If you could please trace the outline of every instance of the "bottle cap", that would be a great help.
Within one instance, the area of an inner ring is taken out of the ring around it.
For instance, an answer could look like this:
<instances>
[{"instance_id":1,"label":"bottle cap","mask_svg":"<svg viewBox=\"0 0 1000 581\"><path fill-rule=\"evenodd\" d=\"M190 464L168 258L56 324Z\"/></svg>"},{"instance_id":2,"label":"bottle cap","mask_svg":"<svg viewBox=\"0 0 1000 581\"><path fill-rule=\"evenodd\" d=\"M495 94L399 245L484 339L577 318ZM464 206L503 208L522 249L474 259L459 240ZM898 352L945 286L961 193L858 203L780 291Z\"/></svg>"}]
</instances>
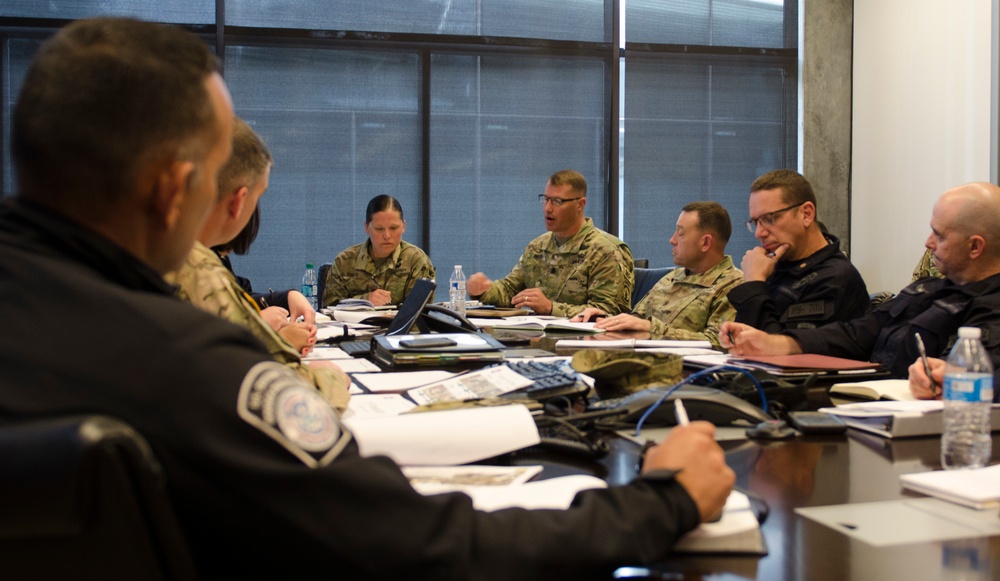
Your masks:
<instances>
[{"instance_id":1,"label":"bottle cap","mask_svg":"<svg viewBox=\"0 0 1000 581\"><path fill-rule=\"evenodd\" d=\"M960 327L958 331L958 338L972 338L979 339L981 336L981 329L976 327Z\"/></svg>"},{"instance_id":2,"label":"bottle cap","mask_svg":"<svg viewBox=\"0 0 1000 581\"><path fill-rule=\"evenodd\" d=\"M307 263L306 266L307 269L311 269L314 268L314 264L310 263Z\"/></svg>"},{"instance_id":3,"label":"bottle cap","mask_svg":"<svg viewBox=\"0 0 1000 581\"><path fill-rule=\"evenodd\" d=\"M456 269L460 269L463 267L460 265L454 265L454 268Z\"/></svg>"}]
</instances>

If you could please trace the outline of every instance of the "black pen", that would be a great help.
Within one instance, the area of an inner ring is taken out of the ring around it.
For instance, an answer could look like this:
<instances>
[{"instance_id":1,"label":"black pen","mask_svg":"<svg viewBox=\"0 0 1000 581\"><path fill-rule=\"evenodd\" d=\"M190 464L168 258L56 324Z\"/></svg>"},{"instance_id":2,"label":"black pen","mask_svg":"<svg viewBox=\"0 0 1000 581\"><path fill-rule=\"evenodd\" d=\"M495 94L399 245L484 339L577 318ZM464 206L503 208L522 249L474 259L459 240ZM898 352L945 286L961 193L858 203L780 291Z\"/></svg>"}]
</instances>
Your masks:
<instances>
[{"instance_id":1,"label":"black pen","mask_svg":"<svg viewBox=\"0 0 1000 581\"><path fill-rule=\"evenodd\" d=\"M932 394L936 396L939 395L938 387L932 376L931 368L922 339L919 333L914 333L915 338L919 354L922 361L925 373L930 381Z\"/></svg>"},{"instance_id":2,"label":"black pen","mask_svg":"<svg viewBox=\"0 0 1000 581\"><path fill-rule=\"evenodd\" d=\"M377 281L374 276L375 275L369 274L370 278L373 282L375 285L375 289L372 290L378 290L380 287L379 283Z\"/></svg>"}]
</instances>

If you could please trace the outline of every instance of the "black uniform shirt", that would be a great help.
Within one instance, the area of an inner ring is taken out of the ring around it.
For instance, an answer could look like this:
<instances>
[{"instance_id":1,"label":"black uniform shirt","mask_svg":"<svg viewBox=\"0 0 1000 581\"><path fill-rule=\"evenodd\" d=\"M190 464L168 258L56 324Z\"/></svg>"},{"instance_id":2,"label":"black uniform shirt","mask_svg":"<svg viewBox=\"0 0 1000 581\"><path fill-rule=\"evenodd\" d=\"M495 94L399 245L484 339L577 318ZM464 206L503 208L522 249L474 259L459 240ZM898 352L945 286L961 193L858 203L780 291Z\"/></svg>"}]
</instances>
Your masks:
<instances>
[{"instance_id":1,"label":"black uniform shirt","mask_svg":"<svg viewBox=\"0 0 1000 581\"><path fill-rule=\"evenodd\" d=\"M788 329L813 328L832 322L849 320L862 315L867 311L870 301L864 280L845 254L840 251L839 239L826 233L828 244L805 259L794 261L780 261L767 281L747 281L728 292L727 297L736 310L736 321L770 333L777 333Z\"/></svg>"},{"instance_id":2,"label":"black uniform shirt","mask_svg":"<svg viewBox=\"0 0 1000 581\"><path fill-rule=\"evenodd\" d=\"M105 414L126 420L148 439L164 469L169 491L201 572L206 578L481 579L608 579L614 567L664 558L676 537L698 524L697 506L677 482L639 479L625 486L579 493L570 510L503 510L490 513L475 511L467 495L453 494L425 497L415 492L394 463L385 457L362 458L334 412L294 374L275 362L248 332L179 301L156 273L110 242L48 212L20 201L0 201L0 317L7 331L0 335L0 417L6 421L69 414ZM285 431L282 422L303 428L297 436Z\"/></svg>"},{"instance_id":3,"label":"black uniform shirt","mask_svg":"<svg viewBox=\"0 0 1000 581\"><path fill-rule=\"evenodd\" d=\"M957 337L957 329L962 326L973 326L982 329L982 341L991 358L994 368L994 383L999 386L1000 360L1000 273L983 280L959 286L947 279L931 277L921 279L904 288L897 296L864 316L847 322L836 323L819 328L790 331L786 333L797 340L805 352L826 354L881 363L897 378L908 378L908 367L919 357L914 334L920 334L929 356L945 359ZM1000 390L994 389L994 400L1000 398Z\"/></svg>"}]
</instances>

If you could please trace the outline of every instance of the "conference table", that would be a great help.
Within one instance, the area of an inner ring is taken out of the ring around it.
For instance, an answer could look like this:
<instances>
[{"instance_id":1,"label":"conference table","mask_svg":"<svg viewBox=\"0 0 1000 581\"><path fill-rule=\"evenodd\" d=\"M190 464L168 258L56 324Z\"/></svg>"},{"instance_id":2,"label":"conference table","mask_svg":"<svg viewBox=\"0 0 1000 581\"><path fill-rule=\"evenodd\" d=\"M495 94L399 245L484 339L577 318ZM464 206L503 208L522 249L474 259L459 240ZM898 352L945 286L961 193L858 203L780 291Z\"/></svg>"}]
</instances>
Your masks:
<instances>
[{"instance_id":1,"label":"conference table","mask_svg":"<svg viewBox=\"0 0 1000 581\"><path fill-rule=\"evenodd\" d=\"M903 490L898 482L901 474L940 469L940 438L933 437L886 439L851 430L842 435L801 435L786 441L760 441L737 437L719 442L726 452L727 463L737 474L736 488L755 494L766 502L770 512L761 527L768 548L767 556L674 556L654 567L652 579L755 579L763 581L876 581L941 579L1000 580L1000 535L982 536L955 540L929 540L877 546L796 513L798 508L908 500L927 501L924 495ZM581 472L601 477L613 486L633 479L640 445L628 439L612 436L610 454L598 460L542 457L547 476ZM823 385L809 390L810 408L832 405ZM531 347L556 351L552 336L532 340ZM1000 461L1000 431L994 435L992 464ZM529 463L540 459L527 455L515 456L515 461ZM989 513L1000 521L1000 511L994 508Z\"/></svg>"},{"instance_id":2,"label":"conference table","mask_svg":"<svg viewBox=\"0 0 1000 581\"><path fill-rule=\"evenodd\" d=\"M791 440L765 441L747 439L738 428L726 428L726 439L720 440L728 464L737 475L736 487L763 499L770 510L761 528L768 550L767 556L705 555L673 555L650 569L651 576L626 578L682 580L718 580L755 579L763 581L875 581L945 579L987 580L1000 578L1000 535L975 535L955 540L922 539L916 542L881 541L876 545L852 536L847 528L838 530L797 513L795 509L925 499L924 495L903 490L898 482L901 474L939 469L939 437L885 439L850 430L842 435L800 435ZM600 477L612 485L625 483L635 477L640 445L633 440L611 433L608 438L611 452L596 460L543 451L530 451L511 454L502 460L514 464L543 464L543 478L582 473ZM555 341L566 335L534 337L525 347L569 354L555 348ZM809 408L832 405L824 386L809 389ZM994 435L992 464L1000 461L1000 432ZM1000 519L996 507L988 514Z\"/></svg>"}]
</instances>

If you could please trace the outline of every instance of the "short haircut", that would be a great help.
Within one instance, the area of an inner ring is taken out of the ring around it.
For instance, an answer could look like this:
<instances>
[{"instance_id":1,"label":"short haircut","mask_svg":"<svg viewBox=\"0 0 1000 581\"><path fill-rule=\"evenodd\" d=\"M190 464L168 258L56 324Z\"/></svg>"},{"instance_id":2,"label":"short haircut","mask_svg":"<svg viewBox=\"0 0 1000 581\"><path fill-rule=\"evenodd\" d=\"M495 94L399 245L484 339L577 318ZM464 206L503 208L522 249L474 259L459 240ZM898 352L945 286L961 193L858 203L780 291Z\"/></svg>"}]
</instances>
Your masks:
<instances>
[{"instance_id":1,"label":"short haircut","mask_svg":"<svg viewBox=\"0 0 1000 581\"><path fill-rule=\"evenodd\" d=\"M218 138L215 108L205 82L219 67L209 47L197 37L177 27L118 18L75 20L43 44L27 72L13 117L12 148L21 194L28 198L80 204L115 203L133 191L143 168L160 160L202 160Z\"/></svg>"},{"instance_id":2,"label":"short haircut","mask_svg":"<svg viewBox=\"0 0 1000 581\"><path fill-rule=\"evenodd\" d=\"M699 228L714 234L722 243L724 247L728 242L732 233L732 225L730 217L725 208L719 203L712 201L700 201L689 203L682 208L682 212L695 212L698 216Z\"/></svg>"},{"instance_id":3,"label":"short haircut","mask_svg":"<svg viewBox=\"0 0 1000 581\"><path fill-rule=\"evenodd\" d=\"M782 201L785 205L802 204L806 202L812 202L815 207L817 203L812 186L806 178L797 172L786 169L779 169L767 173L755 179L750 188L751 193L763 190L782 189Z\"/></svg>"},{"instance_id":4,"label":"short haircut","mask_svg":"<svg viewBox=\"0 0 1000 581\"><path fill-rule=\"evenodd\" d=\"M246 255L258 234L261 221L260 207L258 202L248 222L240 232L229 242L212 247L212 249L221 254L231 252L238 255Z\"/></svg>"},{"instance_id":5,"label":"short haircut","mask_svg":"<svg viewBox=\"0 0 1000 581\"><path fill-rule=\"evenodd\" d=\"M579 192L582 197L586 197L587 193L587 184L586 180L582 174L574 170L568 169L564 169L552 174L547 181L554 186L569 185L574 192Z\"/></svg>"},{"instance_id":6,"label":"short haircut","mask_svg":"<svg viewBox=\"0 0 1000 581\"><path fill-rule=\"evenodd\" d=\"M374 197L369 202L366 211L365 225L369 224L373 218L374 214L379 212L393 210L400 214L400 220L404 219L403 211L400 203L394 198L388 195L383 194Z\"/></svg>"},{"instance_id":7,"label":"short haircut","mask_svg":"<svg viewBox=\"0 0 1000 581\"><path fill-rule=\"evenodd\" d=\"M244 187L252 188L272 164L272 156L265 142L246 122L238 117L234 117L232 152L230 158L220 170L218 179L220 199L237 188Z\"/></svg>"}]
</instances>

